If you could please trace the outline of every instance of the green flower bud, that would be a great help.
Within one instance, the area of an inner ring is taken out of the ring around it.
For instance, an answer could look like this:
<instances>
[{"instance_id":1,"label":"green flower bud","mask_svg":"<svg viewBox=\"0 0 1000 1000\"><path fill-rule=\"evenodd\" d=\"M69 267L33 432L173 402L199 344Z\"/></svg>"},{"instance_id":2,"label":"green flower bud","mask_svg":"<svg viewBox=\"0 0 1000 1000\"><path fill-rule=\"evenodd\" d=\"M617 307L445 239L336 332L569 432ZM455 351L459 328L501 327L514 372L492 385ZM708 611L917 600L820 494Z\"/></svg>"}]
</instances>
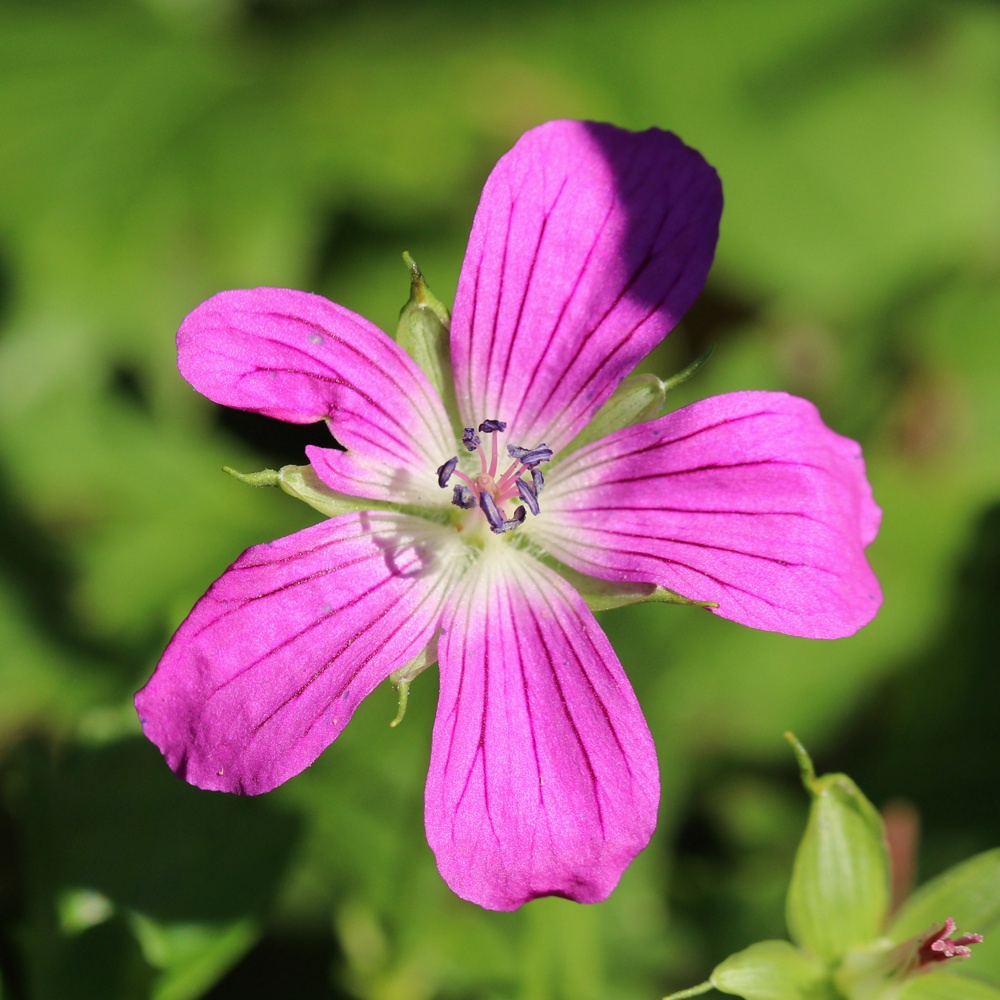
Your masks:
<instances>
[{"instance_id":1,"label":"green flower bud","mask_svg":"<svg viewBox=\"0 0 1000 1000\"><path fill-rule=\"evenodd\" d=\"M889 897L889 866L881 817L849 777L841 773L816 777L810 757L792 734L786 734L799 759L803 782L812 799L806 831L797 852L786 905L787 920L791 938L809 952L834 966L850 949L870 943L880 935L887 913Z\"/></svg>"}]
</instances>

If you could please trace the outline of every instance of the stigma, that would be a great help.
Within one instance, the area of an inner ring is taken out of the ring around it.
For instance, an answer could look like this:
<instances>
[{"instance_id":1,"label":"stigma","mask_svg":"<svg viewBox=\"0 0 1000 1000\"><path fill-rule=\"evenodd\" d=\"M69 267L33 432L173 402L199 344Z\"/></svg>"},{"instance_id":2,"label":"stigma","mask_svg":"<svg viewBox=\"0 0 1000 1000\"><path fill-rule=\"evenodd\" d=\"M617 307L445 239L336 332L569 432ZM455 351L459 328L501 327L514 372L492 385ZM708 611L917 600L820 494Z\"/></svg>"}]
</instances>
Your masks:
<instances>
[{"instance_id":1,"label":"stigma","mask_svg":"<svg viewBox=\"0 0 1000 1000\"><path fill-rule=\"evenodd\" d=\"M480 509L493 533L502 534L512 530L524 522L528 512L537 517L540 511L538 497L544 486L544 478L537 466L552 459L553 452L543 443L531 449L508 444L506 450L511 462L501 473L498 435L506 430L506 422L494 418L483 421L477 428L467 427L463 429L462 442L468 452L478 454L480 463L479 473L470 475L458 468L458 456L451 457L437 469L438 485L446 489L453 476L462 481L453 487L452 504L464 510ZM484 436L490 439L489 457L483 442ZM512 502L517 504L509 518L506 512Z\"/></svg>"}]
</instances>

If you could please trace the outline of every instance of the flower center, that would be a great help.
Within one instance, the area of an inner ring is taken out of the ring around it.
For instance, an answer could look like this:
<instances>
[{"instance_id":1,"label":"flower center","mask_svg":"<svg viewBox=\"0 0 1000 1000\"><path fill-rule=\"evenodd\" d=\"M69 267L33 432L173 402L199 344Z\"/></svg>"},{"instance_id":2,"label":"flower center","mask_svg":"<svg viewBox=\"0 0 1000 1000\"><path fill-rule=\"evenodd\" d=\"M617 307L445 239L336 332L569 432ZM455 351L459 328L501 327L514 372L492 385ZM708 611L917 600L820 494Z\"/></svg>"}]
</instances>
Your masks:
<instances>
[{"instance_id":1,"label":"flower center","mask_svg":"<svg viewBox=\"0 0 1000 1000\"><path fill-rule=\"evenodd\" d=\"M552 459L552 451L543 443L531 449L509 444L505 447L512 462L503 472L499 472L500 463L498 434L506 430L506 422L490 418L482 422L477 429L465 427L462 436L463 445L470 453L479 453L481 471L473 477L458 469L458 456L452 457L437 469L439 487L446 488L453 475L463 482L454 486L452 503L462 509L470 510L479 507L493 532L499 534L509 531L524 522L527 510L536 516L539 512L538 496L544 487L544 479L537 466ZM521 502L508 519L505 506L516 499ZM492 438L489 458L480 435L488 435Z\"/></svg>"}]
</instances>

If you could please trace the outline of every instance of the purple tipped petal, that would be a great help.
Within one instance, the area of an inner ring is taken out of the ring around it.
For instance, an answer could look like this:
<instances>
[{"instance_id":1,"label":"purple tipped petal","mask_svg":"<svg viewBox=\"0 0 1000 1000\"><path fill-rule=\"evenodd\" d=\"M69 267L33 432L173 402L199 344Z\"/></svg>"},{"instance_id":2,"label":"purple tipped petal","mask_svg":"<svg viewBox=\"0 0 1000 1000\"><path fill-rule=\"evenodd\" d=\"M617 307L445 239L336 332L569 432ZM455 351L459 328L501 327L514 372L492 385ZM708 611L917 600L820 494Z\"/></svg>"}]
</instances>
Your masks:
<instances>
[{"instance_id":1,"label":"purple tipped petal","mask_svg":"<svg viewBox=\"0 0 1000 1000\"><path fill-rule=\"evenodd\" d=\"M628 372L668 333L701 290L713 256L722 204L719 178L700 156L672 134L655 130L637 134L600 124L556 120L527 132L496 166L483 189L458 287L451 336L456 389L461 415L470 425L483 413L503 414L513 441L546 441L557 451L582 428Z\"/></svg>"},{"instance_id":2,"label":"purple tipped petal","mask_svg":"<svg viewBox=\"0 0 1000 1000\"><path fill-rule=\"evenodd\" d=\"M432 492L435 469L454 446L443 404L421 371L403 350L367 320L317 295L283 289L261 288L219 293L188 315L177 334L178 362L182 375L199 391L215 402L299 424L325 420L348 454L330 449L309 449L318 474L332 488L354 495L377 499L441 502Z\"/></svg>"},{"instance_id":3,"label":"purple tipped petal","mask_svg":"<svg viewBox=\"0 0 1000 1000\"><path fill-rule=\"evenodd\" d=\"M434 729L425 814L428 839L443 877L457 894L490 909L509 910L541 895L561 895L584 903L606 899L635 855L645 847L654 828L659 790L654 746L630 685L608 641L577 593L555 574L523 554L508 551L502 558L482 558L467 578L468 585L447 612L440 639L441 693Z\"/></svg>"},{"instance_id":4,"label":"purple tipped petal","mask_svg":"<svg viewBox=\"0 0 1000 1000\"><path fill-rule=\"evenodd\" d=\"M345 514L277 541L248 549L206 593L174 636L149 683L136 695L136 707L146 736L160 748L169 764L184 780L203 788L251 794L266 792L306 768L341 732L361 700L392 671L408 662L428 643L438 625L444 593L449 580L446 530L400 514L378 513Z\"/></svg>"},{"instance_id":5,"label":"purple tipped petal","mask_svg":"<svg viewBox=\"0 0 1000 1000\"><path fill-rule=\"evenodd\" d=\"M658 583L693 599L718 602L718 614L749 626L815 638L834 638L851 634L872 619L881 603L881 591L863 552L878 530L880 512L872 499L859 445L830 431L809 402L779 393L741 392L702 401L653 421L626 428L577 451L549 474L543 514L530 524L530 534L552 554L576 570L604 579Z\"/></svg>"}]
</instances>

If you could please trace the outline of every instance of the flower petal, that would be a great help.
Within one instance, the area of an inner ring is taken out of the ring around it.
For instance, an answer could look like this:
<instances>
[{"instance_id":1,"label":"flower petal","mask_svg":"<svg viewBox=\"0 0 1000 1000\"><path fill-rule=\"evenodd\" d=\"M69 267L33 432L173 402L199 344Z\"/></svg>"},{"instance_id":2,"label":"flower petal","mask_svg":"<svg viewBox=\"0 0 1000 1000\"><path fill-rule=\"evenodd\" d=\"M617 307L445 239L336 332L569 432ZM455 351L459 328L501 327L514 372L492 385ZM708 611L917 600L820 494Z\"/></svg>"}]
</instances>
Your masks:
<instances>
[{"instance_id":1,"label":"flower petal","mask_svg":"<svg viewBox=\"0 0 1000 1000\"><path fill-rule=\"evenodd\" d=\"M220 293L200 305L184 321L177 335L179 371L197 390L218 403L298 424L325 420L348 454L331 449L310 449L310 457L321 479L334 490L375 499L444 503L433 472L457 447L441 401L421 371L403 350L367 320L317 295L284 289L258 288Z\"/></svg>"},{"instance_id":2,"label":"flower petal","mask_svg":"<svg viewBox=\"0 0 1000 1000\"><path fill-rule=\"evenodd\" d=\"M489 417L508 421L510 441L530 447L544 440L553 450L568 442L606 400L623 377L670 331L701 289L713 257L722 205L720 180L703 158L672 134L654 129L636 134L604 124L556 121L527 132L499 162L487 181L477 211L459 283L452 325L452 353L459 410L467 426Z\"/></svg>"},{"instance_id":3,"label":"flower petal","mask_svg":"<svg viewBox=\"0 0 1000 1000\"><path fill-rule=\"evenodd\" d=\"M253 794L267 791L306 768L339 734L362 699L393 670L408 662L429 642L439 622L441 605L453 564L448 531L426 522L392 512L345 514L280 540L248 549L206 593L174 636L149 683L135 696L145 735L160 748L171 768L187 781L203 788Z\"/></svg>"},{"instance_id":4,"label":"flower petal","mask_svg":"<svg viewBox=\"0 0 1000 1000\"><path fill-rule=\"evenodd\" d=\"M439 642L441 688L427 785L425 818L428 838L443 877L457 894L490 909L510 910L541 895L560 895L586 903L602 900L614 889L625 867L647 843L655 825L659 788L654 745L630 685L608 641L579 596L555 573L501 542L470 570L458 599L448 607Z\"/></svg>"},{"instance_id":5,"label":"flower petal","mask_svg":"<svg viewBox=\"0 0 1000 1000\"><path fill-rule=\"evenodd\" d=\"M541 515L527 527L534 539L571 568L604 579L657 583L693 599L718 602L717 614L753 627L816 638L848 636L872 619L881 602L881 592L863 552L878 530L880 512L872 499L859 445L828 430L811 403L779 393L740 392L707 399L648 423L626 428L575 452L548 475Z\"/></svg>"}]
</instances>

